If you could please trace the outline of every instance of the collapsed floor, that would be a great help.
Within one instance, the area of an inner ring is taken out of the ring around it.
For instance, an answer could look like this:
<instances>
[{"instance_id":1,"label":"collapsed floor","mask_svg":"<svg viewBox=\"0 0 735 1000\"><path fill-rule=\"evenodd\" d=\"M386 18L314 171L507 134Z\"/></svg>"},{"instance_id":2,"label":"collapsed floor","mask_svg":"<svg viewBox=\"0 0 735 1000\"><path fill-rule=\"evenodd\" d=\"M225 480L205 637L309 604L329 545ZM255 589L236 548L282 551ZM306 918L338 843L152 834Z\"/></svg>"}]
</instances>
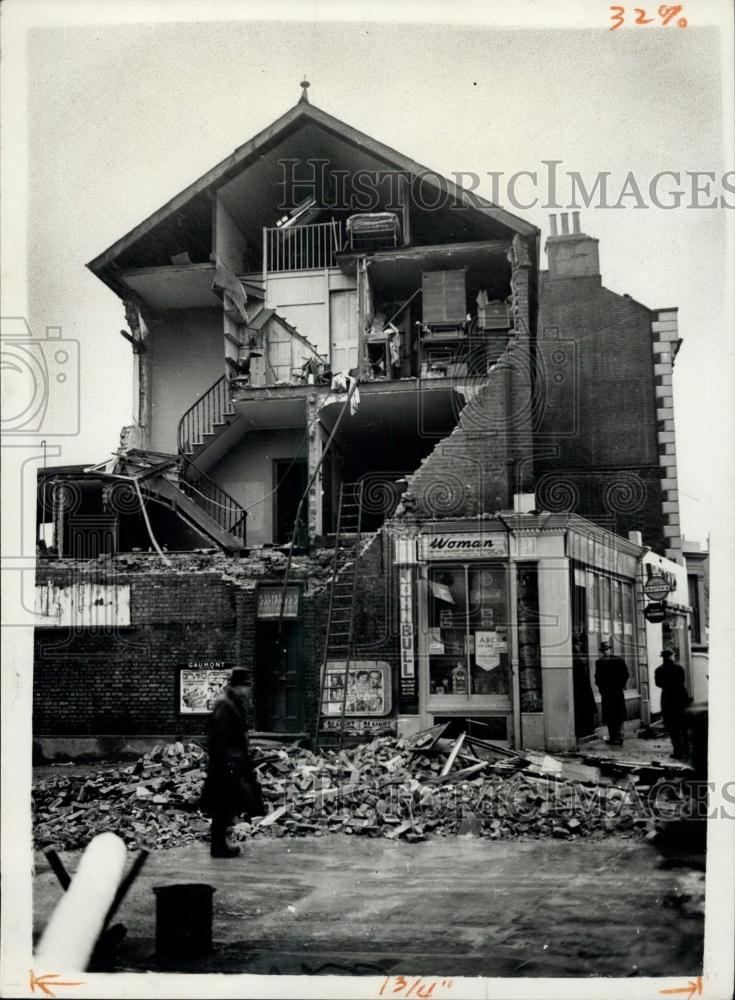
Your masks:
<instances>
[{"instance_id":1,"label":"collapsed floor","mask_svg":"<svg viewBox=\"0 0 735 1000\"><path fill-rule=\"evenodd\" d=\"M417 841L436 836L474 834L492 839L600 837L611 834L656 837L657 821L681 815L688 769L599 759L596 766L531 752L515 753L463 734L456 740L444 740L438 727L411 739L383 737L347 750L324 749L314 753L299 746L254 746L253 757L268 809L267 815L235 824L234 839L335 834L339 833ZM130 849L156 849L182 846L208 838L209 820L198 810L207 754L197 743L177 743L157 747L135 762L98 768L86 775L61 774L39 780L33 790L34 838L37 849L71 850L84 847L94 835L108 829L118 834Z\"/></svg>"}]
</instances>

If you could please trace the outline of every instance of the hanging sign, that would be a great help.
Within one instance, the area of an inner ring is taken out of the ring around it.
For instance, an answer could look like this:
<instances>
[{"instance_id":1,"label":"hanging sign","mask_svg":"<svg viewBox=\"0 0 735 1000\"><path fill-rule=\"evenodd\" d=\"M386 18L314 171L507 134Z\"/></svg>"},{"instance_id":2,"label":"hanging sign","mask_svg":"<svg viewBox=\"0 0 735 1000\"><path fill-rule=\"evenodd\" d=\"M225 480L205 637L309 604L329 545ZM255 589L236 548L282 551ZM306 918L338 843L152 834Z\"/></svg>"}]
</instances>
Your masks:
<instances>
[{"instance_id":1,"label":"hanging sign","mask_svg":"<svg viewBox=\"0 0 735 1000\"><path fill-rule=\"evenodd\" d=\"M675 582L673 582L662 575L653 575L643 585L644 594L650 598L661 599L667 596L675 588Z\"/></svg>"},{"instance_id":2,"label":"hanging sign","mask_svg":"<svg viewBox=\"0 0 735 1000\"><path fill-rule=\"evenodd\" d=\"M644 615L647 621L651 623L659 623L664 621L667 617L665 604L661 603L652 603L644 608Z\"/></svg>"}]
</instances>

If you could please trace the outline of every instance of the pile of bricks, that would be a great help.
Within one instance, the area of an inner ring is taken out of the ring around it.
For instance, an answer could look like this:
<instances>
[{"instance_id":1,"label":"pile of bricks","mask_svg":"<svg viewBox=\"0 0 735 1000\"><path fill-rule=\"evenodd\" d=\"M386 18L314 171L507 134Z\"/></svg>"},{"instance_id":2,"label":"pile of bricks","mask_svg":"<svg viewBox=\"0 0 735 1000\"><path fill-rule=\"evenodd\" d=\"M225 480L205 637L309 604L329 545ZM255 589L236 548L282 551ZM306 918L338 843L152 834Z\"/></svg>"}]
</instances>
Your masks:
<instances>
[{"instance_id":1,"label":"pile of bricks","mask_svg":"<svg viewBox=\"0 0 735 1000\"><path fill-rule=\"evenodd\" d=\"M55 848L61 850L82 848L98 833L108 830L116 833L132 848L158 848L178 846L198 840L208 832L209 821L196 812L205 774L206 756L199 745L176 742L163 747L157 747L132 764L122 764L113 769L106 768L91 776L61 775L43 780L33 788L34 840L38 849Z\"/></svg>"},{"instance_id":2,"label":"pile of bricks","mask_svg":"<svg viewBox=\"0 0 735 1000\"><path fill-rule=\"evenodd\" d=\"M525 836L572 839L615 832L623 835L652 834L653 822L640 812L640 796L630 796L636 776L617 781L603 777L597 769L536 754L495 754L490 744L460 747L461 740L436 740L429 748L395 737L383 737L347 750L325 749L315 753L301 747L269 746L253 748L253 757L267 807L267 815L235 824L234 839L270 836L319 836L336 833L417 841L432 835L472 834L497 839ZM35 842L38 848L74 849L84 846L98 831L113 830L132 848L160 848L178 846L206 838L210 822L199 810L199 798L206 768L206 754L199 745L175 743L154 749L136 762L89 777L61 776L40 781L34 790Z\"/></svg>"}]
</instances>

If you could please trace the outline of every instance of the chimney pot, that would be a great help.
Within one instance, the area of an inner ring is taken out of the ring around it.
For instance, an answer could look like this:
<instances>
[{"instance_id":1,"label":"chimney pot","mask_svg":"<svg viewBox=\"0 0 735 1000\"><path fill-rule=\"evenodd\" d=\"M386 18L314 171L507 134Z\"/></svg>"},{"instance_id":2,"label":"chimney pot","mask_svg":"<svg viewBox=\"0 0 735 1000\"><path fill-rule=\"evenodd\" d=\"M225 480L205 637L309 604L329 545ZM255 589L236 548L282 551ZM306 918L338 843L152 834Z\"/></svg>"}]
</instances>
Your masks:
<instances>
[{"instance_id":1,"label":"chimney pot","mask_svg":"<svg viewBox=\"0 0 735 1000\"><path fill-rule=\"evenodd\" d=\"M580 233L580 211L572 211L572 229L573 233L578 234Z\"/></svg>"},{"instance_id":2,"label":"chimney pot","mask_svg":"<svg viewBox=\"0 0 735 1000\"><path fill-rule=\"evenodd\" d=\"M549 218L550 220L551 236L557 236L557 218L556 214L551 214Z\"/></svg>"},{"instance_id":3,"label":"chimney pot","mask_svg":"<svg viewBox=\"0 0 735 1000\"><path fill-rule=\"evenodd\" d=\"M569 235L569 217L567 212L563 212L560 216L561 220L561 229L562 235Z\"/></svg>"}]
</instances>

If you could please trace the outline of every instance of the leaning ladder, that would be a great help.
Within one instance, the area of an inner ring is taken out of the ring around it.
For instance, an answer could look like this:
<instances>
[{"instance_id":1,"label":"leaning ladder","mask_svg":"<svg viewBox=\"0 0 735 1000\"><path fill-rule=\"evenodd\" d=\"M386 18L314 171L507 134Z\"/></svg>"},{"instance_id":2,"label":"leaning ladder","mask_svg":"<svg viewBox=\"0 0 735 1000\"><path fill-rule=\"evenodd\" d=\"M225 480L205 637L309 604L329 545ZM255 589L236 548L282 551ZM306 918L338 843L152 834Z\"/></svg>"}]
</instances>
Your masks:
<instances>
[{"instance_id":1,"label":"leaning ladder","mask_svg":"<svg viewBox=\"0 0 735 1000\"><path fill-rule=\"evenodd\" d=\"M353 645L357 575L361 543L363 503L363 482L342 484L340 491L329 597L329 601L314 742L315 749L319 741L324 695L327 677L327 664L333 659L344 659L344 670L339 735L339 749L343 745L345 724L349 670L353 653ZM340 568L340 556L343 552L347 554L347 560Z\"/></svg>"}]
</instances>

